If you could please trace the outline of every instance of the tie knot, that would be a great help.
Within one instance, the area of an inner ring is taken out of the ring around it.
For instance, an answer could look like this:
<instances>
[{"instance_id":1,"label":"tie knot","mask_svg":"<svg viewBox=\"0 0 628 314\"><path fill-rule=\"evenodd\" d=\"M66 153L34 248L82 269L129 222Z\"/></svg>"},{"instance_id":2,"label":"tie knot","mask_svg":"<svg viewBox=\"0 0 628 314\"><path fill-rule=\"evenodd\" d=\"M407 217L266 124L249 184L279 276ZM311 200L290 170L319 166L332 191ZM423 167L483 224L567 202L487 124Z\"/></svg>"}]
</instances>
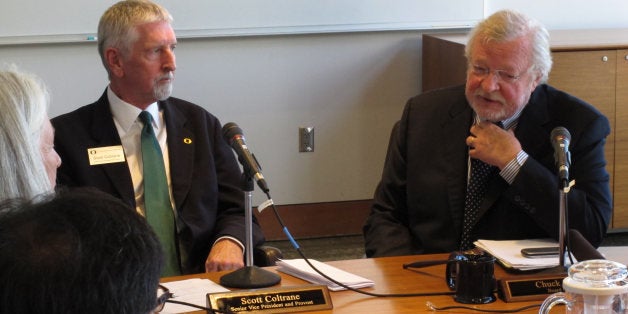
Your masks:
<instances>
[{"instance_id":1,"label":"tie knot","mask_svg":"<svg viewBox=\"0 0 628 314\"><path fill-rule=\"evenodd\" d=\"M143 125L150 125L152 122L152 115L147 111L142 111L139 116L140 120L145 124Z\"/></svg>"}]
</instances>

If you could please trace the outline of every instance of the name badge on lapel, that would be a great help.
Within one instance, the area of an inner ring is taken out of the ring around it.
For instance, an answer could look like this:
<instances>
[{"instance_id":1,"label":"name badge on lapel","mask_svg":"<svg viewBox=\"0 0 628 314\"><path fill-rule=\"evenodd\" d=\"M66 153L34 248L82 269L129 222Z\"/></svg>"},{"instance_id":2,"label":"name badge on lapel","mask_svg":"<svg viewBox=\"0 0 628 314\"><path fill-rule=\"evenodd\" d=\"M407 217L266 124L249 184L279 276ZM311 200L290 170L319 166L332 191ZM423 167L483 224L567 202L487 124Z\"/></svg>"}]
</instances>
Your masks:
<instances>
[{"instance_id":1,"label":"name badge on lapel","mask_svg":"<svg viewBox=\"0 0 628 314\"><path fill-rule=\"evenodd\" d=\"M104 147L88 148L87 151L90 165L97 165L113 163L121 162L125 162L125 157L123 148L120 144L116 146L108 146Z\"/></svg>"}]
</instances>

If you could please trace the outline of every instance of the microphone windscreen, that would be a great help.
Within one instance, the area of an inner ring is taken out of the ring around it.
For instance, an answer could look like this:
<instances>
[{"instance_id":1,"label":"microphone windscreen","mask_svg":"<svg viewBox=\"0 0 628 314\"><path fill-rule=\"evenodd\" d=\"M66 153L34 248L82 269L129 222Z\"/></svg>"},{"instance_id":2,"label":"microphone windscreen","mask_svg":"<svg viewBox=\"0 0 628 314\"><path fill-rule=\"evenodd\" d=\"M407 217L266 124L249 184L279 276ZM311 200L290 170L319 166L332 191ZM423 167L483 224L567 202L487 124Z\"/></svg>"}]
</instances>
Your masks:
<instances>
[{"instance_id":1,"label":"microphone windscreen","mask_svg":"<svg viewBox=\"0 0 628 314\"><path fill-rule=\"evenodd\" d=\"M569 229L569 246L570 250L573 255L578 261L582 261L596 259L605 259L605 258L589 241L585 239L579 231L574 229Z\"/></svg>"},{"instance_id":2,"label":"microphone windscreen","mask_svg":"<svg viewBox=\"0 0 628 314\"><path fill-rule=\"evenodd\" d=\"M571 136L570 133L566 128L559 126L560 127L555 127L551 132L550 138L553 142L558 136L565 138L569 141L571 140Z\"/></svg>"},{"instance_id":3,"label":"microphone windscreen","mask_svg":"<svg viewBox=\"0 0 628 314\"><path fill-rule=\"evenodd\" d=\"M237 124L233 122L230 122L226 124L225 124L222 129L223 137L231 146L233 139L236 135L241 135L243 134L242 130Z\"/></svg>"}]
</instances>

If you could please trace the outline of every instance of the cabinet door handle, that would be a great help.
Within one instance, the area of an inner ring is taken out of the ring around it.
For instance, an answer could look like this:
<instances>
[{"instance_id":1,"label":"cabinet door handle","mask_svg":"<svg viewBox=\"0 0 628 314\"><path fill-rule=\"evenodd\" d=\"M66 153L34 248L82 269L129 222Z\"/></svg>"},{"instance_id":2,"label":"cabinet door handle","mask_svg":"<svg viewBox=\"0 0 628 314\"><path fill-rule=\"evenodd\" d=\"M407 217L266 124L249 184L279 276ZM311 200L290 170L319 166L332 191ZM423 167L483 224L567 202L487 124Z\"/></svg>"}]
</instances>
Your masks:
<instances>
[{"instance_id":1,"label":"cabinet door handle","mask_svg":"<svg viewBox=\"0 0 628 314\"><path fill-rule=\"evenodd\" d=\"M608 56L604 56L600 59L604 62L607 62L608 60ZM628 56L625 57L628 58Z\"/></svg>"}]
</instances>

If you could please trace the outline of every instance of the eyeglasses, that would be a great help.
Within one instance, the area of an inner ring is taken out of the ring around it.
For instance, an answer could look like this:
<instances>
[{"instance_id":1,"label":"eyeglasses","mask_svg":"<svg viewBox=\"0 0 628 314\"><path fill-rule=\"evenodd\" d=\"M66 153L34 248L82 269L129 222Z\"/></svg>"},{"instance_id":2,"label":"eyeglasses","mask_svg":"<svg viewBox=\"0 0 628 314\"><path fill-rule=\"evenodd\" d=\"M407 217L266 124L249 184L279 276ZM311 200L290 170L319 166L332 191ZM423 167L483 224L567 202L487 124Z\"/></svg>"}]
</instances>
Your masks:
<instances>
[{"instance_id":1,"label":"eyeglasses","mask_svg":"<svg viewBox=\"0 0 628 314\"><path fill-rule=\"evenodd\" d=\"M172 292L171 294L168 288L162 285L158 285L157 294L157 305L154 311L155 312L161 312L163 309L167 300L173 297L173 296Z\"/></svg>"},{"instance_id":2,"label":"eyeglasses","mask_svg":"<svg viewBox=\"0 0 628 314\"><path fill-rule=\"evenodd\" d=\"M152 313L157 313L161 312L164 308L166 302L171 303L183 305L199 309L204 310L208 313L214 313L218 312L210 307L199 306L195 304L174 300L174 294L170 292L168 288L160 284L157 290L157 304L154 309ZM222 311L218 313L223 313Z\"/></svg>"},{"instance_id":3,"label":"eyeglasses","mask_svg":"<svg viewBox=\"0 0 628 314\"><path fill-rule=\"evenodd\" d=\"M473 64L475 65L470 65L470 72L475 76L481 78L485 78L492 73L494 74L497 79L510 84L514 83L521 78L523 74L529 71L529 69L521 73L517 74L512 73L504 70L490 70L489 68L477 65Z\"/></svg>"}]
</instances>

